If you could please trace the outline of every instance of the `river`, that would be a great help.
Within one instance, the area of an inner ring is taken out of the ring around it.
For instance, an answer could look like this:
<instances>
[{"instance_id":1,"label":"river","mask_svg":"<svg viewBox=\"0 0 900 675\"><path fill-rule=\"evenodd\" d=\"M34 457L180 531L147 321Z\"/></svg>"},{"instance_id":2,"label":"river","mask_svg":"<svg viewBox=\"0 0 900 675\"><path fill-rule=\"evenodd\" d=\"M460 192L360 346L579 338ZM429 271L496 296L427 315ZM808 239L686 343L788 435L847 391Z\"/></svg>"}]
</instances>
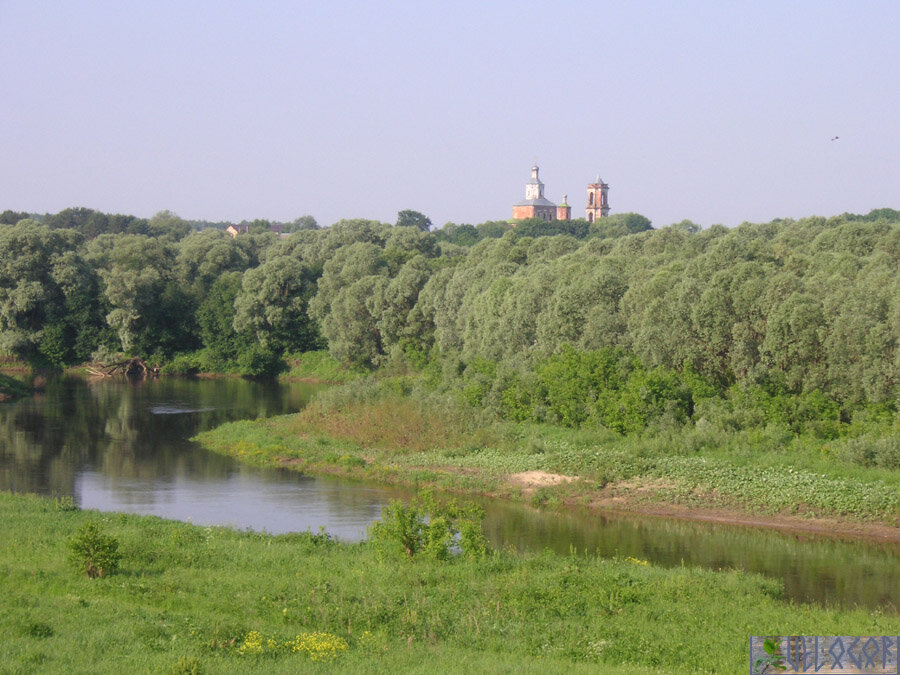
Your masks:
<instances>
[{"instance_id":1,"label":"river","mask_svg":"<svg viewBox=\"0 0 900 675\"><path fill-rule=\"evenodd\" d=\"M82 508L156 515L206 525L224 525L278 533L323 528L344 541L363 539L367 527L389 500L403 495L403 491L368 484L304 476L284 470L259 470L207 451L188 440L195 434L228 421L297 412L315 392L317 387L300 383L265 383L231 379L200 380L169 378L139 382L113 380L91 381L66 375L49 379L39 394L24 400L0 404L0 489L71 498ZM543 511L516 504L484 501L486 533L494 546L639 558L664 566L697 565L716 569L737 568L783 579L788 599L896 610L900 576L900 545L862 540L847 540L729 525L571 511Z\"/></svg>"}]
</instances>

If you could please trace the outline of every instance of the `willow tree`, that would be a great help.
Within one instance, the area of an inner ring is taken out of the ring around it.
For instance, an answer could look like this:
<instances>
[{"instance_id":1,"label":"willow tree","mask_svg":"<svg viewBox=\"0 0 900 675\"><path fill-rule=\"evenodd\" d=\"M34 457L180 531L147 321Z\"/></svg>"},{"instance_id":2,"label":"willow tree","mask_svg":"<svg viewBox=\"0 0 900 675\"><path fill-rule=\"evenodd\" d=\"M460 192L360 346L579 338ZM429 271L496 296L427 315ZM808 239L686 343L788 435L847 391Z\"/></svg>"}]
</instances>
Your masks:
<instances>
[{"instance_id":1,"label":"willow tree","mask_svg":"<svg viewBox=\"0 0 900 675\"><path fill-rule=\"evenodd\" d=\"M34 366L41 367L57 367L87 358L99 340L102 327L97 296L97 278L78 251L82 236L71 230L54 230L26 219L13 227L0 228L0 346Z\"/></svg>"}]
</instances>

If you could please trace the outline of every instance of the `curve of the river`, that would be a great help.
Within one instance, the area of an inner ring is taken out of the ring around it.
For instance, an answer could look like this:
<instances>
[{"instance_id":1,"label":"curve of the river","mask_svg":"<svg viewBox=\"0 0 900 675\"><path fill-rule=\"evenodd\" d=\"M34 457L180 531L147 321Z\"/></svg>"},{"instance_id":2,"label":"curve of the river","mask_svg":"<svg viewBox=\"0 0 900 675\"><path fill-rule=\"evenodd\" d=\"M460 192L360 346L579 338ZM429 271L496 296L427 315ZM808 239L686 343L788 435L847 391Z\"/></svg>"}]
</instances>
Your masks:
<instances>
[{"instance_id":1,"label":"curve of the river","mask_svg":"<svg viewBox=\"0 0 900 675\"><path fill-rule=\"evenodd\" d=\"M297 412L317 388L299 383L261 383L233 379L191 380L171 378L138 382L114 380L90 381L75 377L50 378L41 393L28 399L0 405L0 489L71 497L83 508L157 515L207 525L226 525L276 533L324 528L342 540L359 540L386 502L404 493L389 488L250 467L208 452L188 440L196 433L228 421ZM664 566L695 565L718 569L735 568L781 578L789 599L884 608L895 612L900 581L900 545L832 538L728 525L570 511L545 512L516 504L486 501L485 532L496 547L641 558Z\"/></svg>"}]
</instances>

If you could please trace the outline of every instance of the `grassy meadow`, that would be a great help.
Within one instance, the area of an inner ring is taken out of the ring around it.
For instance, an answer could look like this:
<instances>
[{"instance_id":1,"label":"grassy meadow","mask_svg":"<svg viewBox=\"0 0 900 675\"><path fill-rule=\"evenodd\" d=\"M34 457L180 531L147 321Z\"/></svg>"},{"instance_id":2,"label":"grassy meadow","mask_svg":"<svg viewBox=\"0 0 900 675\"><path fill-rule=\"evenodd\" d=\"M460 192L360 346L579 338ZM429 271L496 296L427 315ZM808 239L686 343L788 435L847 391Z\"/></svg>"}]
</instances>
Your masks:
<instances>
[{"instance_id":1,"label":"grassy meadow","mask_svg":"<svg viewBox=\"0 0 900 675\"><path fill-rule=\"evenodd\" d=\"M828 440L793 434L774 427L727 432L694 425L625 436L602 428L574 429L547 424L501 421L480 417L448 396L395 394L360 383L321 392L311 405L296 415L230 423L197 437L207 448L259 466L281 466L310 473L325 473L418 487L428 485L452 492L482 494L523 500L538 506L582 505L640 509L667 507L725 510L771 517L839 519L847 524L872 523L893 528L900 524L900 472L894 469L853 463L845 457L864 441L857 438ZM529 485L516 478L526 472L543 472L566 478L553 485Z\"/></svg>"},{"instance_id":2,"label":"grassy meadow","mask_svg":"<svg viewBox=\"0 0 900 675\"><path fill-rule=\"evenodd\" d=\"M747 665L750 634L898 634L898 616L791 605L782 600L779 582L738 572L656 568L642 561L490 552L473 558L389 555L371 543L343 544L323 534L272 535L193 525L156 518L77 510L68 501L0 493L0 632L0 673L57 672L384 672L546 672L662 673L743 672ZM118 541L121 559L117 573L91 580L68 561L68 540L87 522Z\"/></svg>"}]
</instances>

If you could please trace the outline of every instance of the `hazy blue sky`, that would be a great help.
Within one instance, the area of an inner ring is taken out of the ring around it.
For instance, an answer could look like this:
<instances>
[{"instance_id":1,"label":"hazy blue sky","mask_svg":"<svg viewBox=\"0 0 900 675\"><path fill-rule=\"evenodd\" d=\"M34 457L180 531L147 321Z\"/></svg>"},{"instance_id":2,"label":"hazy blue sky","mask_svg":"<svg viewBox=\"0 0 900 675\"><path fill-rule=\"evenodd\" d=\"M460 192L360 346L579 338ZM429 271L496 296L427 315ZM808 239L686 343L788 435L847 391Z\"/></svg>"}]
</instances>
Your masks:
<instances>
[{"instance_id":1,"label":"hazy blue sky","mask_svg":"<svg viewBox=\"0 0 900 675\"><path fill-rule=\"evenodd\" d=\"M145 216L167 208L187 219L236 220L260 218L287 220L309 213L325 226L348 216L394 221L398 209L419 209L437 225L509 218L537 158L548 198L558 202L566 192L575 215L584 215L585 186L599 174L609 183L612 212L638 211L659 227L688 218L704 226L900 207L900 2L805 2L326 2L55 2L0 0L0 208L51 213L72 205Z\"/></svg>"}]
</instances>

